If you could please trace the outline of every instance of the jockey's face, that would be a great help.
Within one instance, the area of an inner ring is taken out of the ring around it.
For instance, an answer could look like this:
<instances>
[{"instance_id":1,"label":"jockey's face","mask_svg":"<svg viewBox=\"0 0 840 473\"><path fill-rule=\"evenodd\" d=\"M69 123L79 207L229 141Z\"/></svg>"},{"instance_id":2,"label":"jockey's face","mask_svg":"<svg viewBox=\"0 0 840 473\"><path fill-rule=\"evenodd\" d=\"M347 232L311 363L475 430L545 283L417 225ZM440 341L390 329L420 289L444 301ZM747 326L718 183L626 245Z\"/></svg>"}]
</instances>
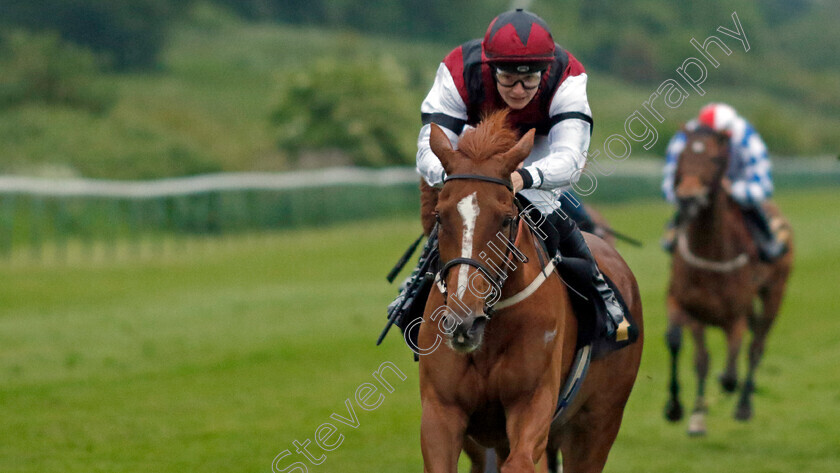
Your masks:
<instances>
[{"instance_id":1,"label":"jockey's face","mask_svg":"<svg viewBox=\"0 0 840 473\"><path fill-rule=\"evenodd\" d=\"M517 110L524 108L533 99L537 92L539 83L539 73L526 74L514 74L505 72L503 80L497 74L496 83L497 89L500 95L510 109ZM532 84L535 74L537 75L536 84Z\"/></svg>"}]
</instances>

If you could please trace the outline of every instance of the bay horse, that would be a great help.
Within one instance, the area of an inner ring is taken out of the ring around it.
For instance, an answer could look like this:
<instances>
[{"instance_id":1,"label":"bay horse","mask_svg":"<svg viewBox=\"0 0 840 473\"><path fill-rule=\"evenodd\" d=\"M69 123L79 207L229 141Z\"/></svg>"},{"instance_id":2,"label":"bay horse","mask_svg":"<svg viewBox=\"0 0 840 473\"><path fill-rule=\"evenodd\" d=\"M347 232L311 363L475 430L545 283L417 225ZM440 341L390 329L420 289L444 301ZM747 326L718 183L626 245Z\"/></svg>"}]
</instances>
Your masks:
<instances>
[{"instance_id":1,"label":"bay horse","mask_svg":"<svg viewBox=\"0 0 840 473\"><path fill-rule=\"evenodd\" d=\"M465 133L456 151L440 127L432 123L430 145L448 174L435 209L442 269L427 301L418 337L421 406L421 445L425 473L456 473L460 451L473 442L496 450L497 466L502 473L535 472L535 463L562 450L564 472L601 472L618 432L626 403L638 373L642 348L642 305L636 281L627 264L613 248L592 234L585 237L602 270L617 285L639 328L638 342L593 361L577 395L557 422L552 422L560 391L571 370L576 351L578 325L564 282L545 264L548 260L535 235L519 216L508 176L528 156L533 145L534 129L518 140L516 133L507 124L507 111L499 111L485 118L476 128Z\"/></svg>"},{"instance_id":2,"label":"bay horse","mask_svg":"<svg viewBox=\"0 0 840 473\"><path fill-rule=\"evenodd\" d=\"M679 207L680 222L676 228L676 245L671 264L671 276L667 293L667 325L666 341L671 357L669 397L665 410L666 419L676 422L682 418L683 410L680 403L677 360L681 345L682 327L687 326L693 336L695 372L698 380L696 398L688 429L689 435L702 435L706 433L705 416L707 408L704 397L710 357L705 344L705 326L722 327L727 341L726 368L719 378L724 391L734 393L738 386L737 361L744 334L748 329L753 333L749 351L749 366L734 413L736 419L745 421L751 418L753 410L751 397L755 389L755 373L764 352L766 339L778 313L793 260L793 244L789 225L772 203L765 202L765 209L773 218L772 226L779 228L779 238L787 241L788 253L770 264L760 260L739 206L726 192L726 173L730 163L728 137L709 128L702 127L694 130L683 129L687 139L685 149L678 160L674 185Z\"/></svg>"}]
</instances>

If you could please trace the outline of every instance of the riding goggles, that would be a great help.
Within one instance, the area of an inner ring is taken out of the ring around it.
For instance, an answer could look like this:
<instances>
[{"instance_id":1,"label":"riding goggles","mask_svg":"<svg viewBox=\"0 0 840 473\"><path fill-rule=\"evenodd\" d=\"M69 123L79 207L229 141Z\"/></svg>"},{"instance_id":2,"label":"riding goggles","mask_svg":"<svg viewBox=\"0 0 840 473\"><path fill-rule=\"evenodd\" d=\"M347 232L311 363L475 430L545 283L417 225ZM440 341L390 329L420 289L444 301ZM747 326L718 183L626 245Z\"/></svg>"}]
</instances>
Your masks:
<instances>
[{"instance_id":1,"label":"riding goggles","mask_svg":"<svg viewBox=\"0 0 840 473\"><path fill-rule=\"evenodd\" d=\"M537 71L525 74L509 72L499 69L495 69L494 74L496 80L498 84L504 87L509 88L515 87L517 83L520 83L525 90L533 90L539 86L542 78L542 71Z\"/></svg>"}]
</instances>

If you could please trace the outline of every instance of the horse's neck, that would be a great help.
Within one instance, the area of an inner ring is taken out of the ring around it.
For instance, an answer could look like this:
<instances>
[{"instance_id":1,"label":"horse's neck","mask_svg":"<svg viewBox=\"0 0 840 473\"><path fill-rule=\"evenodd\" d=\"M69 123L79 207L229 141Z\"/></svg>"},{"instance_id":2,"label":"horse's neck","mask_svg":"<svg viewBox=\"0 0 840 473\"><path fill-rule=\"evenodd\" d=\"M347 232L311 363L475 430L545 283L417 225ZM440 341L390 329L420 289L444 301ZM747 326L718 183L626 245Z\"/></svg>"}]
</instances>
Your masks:
<instances>
[{"instance_id":1,"label":"horse's neck","mask_svg":"<svg viewBox=\"0 0 840 473\"><path fill-rule=\"evenodd\" d=\"M734 243L734 230L727 220L727 214L731 206L730 200L724 191L720 190L712 198L710 205L700 211L695 219L690 222L687 229L690 250L697 255L713 259L719 259L730 256L735 252Z\"/></svg>"}]
</instances>

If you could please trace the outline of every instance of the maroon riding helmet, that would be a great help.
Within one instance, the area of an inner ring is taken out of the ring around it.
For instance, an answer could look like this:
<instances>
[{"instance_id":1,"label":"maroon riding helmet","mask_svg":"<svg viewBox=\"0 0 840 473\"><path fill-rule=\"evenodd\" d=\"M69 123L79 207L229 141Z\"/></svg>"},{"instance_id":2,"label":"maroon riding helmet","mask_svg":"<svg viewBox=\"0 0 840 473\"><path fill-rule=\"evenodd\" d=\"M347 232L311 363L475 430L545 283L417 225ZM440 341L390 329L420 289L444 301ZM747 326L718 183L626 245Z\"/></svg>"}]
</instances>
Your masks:
<instances>
[{"instance_id":1,"label":"maroon riding helmet","mask_svg":"<svg viewBox=\"0 0 840 473\"><path fill-rule=\"evenodd\" d=\"M506 71L525 74L545 70L550 62L554 59L555 43L547 25L544 20L532 13L520 9L499 14L489 25L482 44L484 61Z\"/></svg>"}]
</instances>

